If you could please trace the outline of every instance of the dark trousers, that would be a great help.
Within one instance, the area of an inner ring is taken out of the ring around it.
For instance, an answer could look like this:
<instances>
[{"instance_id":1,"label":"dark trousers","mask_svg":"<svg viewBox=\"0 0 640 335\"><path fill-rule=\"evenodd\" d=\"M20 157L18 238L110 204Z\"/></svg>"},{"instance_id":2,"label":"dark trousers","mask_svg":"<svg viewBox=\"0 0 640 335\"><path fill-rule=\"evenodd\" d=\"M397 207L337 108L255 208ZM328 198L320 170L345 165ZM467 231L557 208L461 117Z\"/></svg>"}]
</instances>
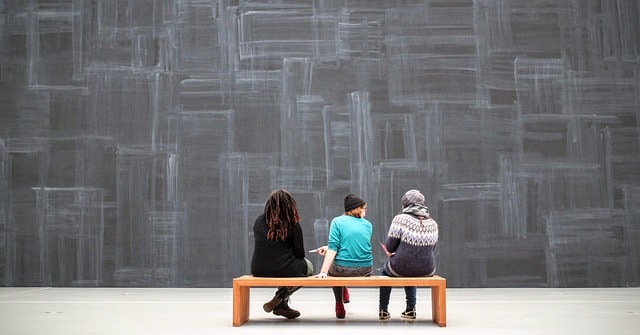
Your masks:
<instances>
[{"instance_id":1,"label":"dark trousers","mask_svg":"<svg viewBox=\"0 0 640 335\"><path fill-rule=\"evenodd\" d=\"M347 277L370 276L373 270L371 266L365 267L350 267L340 266L332 264L328 272L330 276L343 277ZM332 287L336 303L343 303L343 291L344 287L340 286L335 286L337 287Z\"/></svg>"},{"instance_id":2,"label":"dark trousers","mask_svg":"<svg viewBox=\"0 0 640 335\"><path fill-rule=\"evenodd\" d=\"M406 310L415 310L416 304L417 286L405 286L404 288L406 300ZM392 287L390 286L381 286L379 290L379 309L387 311L391 293ZM386 263L382 270L381 274L387 276L393 276L386 270Z\"/></svg>"},{"instance_id":3,"label":"dark trousers","mask_svg":"<svg viewBox=\"0 0 640 335\"><path fill-rule=\"evenodd\" d=\"M302 287L284 286L279 286L275 294L275 296L279 297L283 301L288 301L290 296L299 289Z\"/></svg>"}]
</instances>

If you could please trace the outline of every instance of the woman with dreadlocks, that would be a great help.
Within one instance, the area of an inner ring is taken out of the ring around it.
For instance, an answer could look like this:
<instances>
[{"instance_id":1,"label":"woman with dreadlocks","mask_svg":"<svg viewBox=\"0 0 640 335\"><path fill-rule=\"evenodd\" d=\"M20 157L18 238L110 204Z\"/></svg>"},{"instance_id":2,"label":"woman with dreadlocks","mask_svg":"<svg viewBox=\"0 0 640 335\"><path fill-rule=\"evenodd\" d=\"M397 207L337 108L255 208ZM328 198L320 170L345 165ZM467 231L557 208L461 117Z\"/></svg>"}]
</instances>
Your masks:
<instances>
[{"instance_id":1,"label":"woman with dreadlocks","mask_svg":"<svg viewBox=\"0 0 640 335\"><path fill-rule=\"evenodd\" d=\"M305 253L302 230L299 221L299 215L296 201L289 192L283 189L277 189L271 193L267 199L264 209L264 213L257 217L253 228L255 242L251 265L251 272L254 276L267 277L291 277L310 276L314 273L312 263L304 257ZM290 295L301 287L278 287L273 299L264 304L263 308L267 313L272 312L276 315L283 316L289 319L300 317L300 312L289 307L288 303Z\"/></svg>"}]
</instances>

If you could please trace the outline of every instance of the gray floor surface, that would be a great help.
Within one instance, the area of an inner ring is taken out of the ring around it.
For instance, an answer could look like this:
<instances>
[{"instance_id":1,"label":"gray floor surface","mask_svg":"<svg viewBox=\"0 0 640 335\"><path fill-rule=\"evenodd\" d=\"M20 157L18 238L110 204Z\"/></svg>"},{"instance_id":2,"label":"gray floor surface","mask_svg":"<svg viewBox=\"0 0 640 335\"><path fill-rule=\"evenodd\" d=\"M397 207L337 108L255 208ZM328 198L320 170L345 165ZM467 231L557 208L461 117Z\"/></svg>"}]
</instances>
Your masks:
<instances>
[{"instance_id":1,"label":"gray floor surface","mask_svg":"<svg viewBox=\"0 0 640 335\"><path fill-rule=\"evenodd\" d=\"M418 320L414 322L402 322L399 316L404 307L404 291L400 288L393 288L390 307L392 318L390 322L382 323L377 320L378 292L376 288L350 288L352 302L346 305L347 317L343 320L335 319L333 298L330 288L304 288L294 294L291 305L302 313L301 318L290 320L263 312L262 303L270 299L276 289L256 288L251 290L250 321L241 327L232 327L232 292L230 288L37 288L31 287L0 288L0 335L43 334L51 335L98 334L256 334L325 334L363 332L370 334L573 334L640 335L640 288L542 289L538 288L482 289L459 289L451 288L447 290L447 327L440 328L431 321L430 289L418 288Z\"/></svg>"}]
</instances>

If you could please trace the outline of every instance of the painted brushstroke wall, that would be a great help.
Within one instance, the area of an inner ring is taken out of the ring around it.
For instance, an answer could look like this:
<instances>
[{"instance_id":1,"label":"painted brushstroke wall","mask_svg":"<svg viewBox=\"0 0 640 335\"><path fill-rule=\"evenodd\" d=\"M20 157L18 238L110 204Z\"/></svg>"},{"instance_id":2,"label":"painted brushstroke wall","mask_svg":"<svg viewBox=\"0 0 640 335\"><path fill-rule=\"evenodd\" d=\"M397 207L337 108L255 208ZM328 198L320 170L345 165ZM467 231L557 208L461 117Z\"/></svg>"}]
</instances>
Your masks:
<instances>
[{"instance_id":1,"label":"painted brushstroke wall","mask_svg":"<svg viewBox=\"0 0 640 335\"><path fill-rule=\"evenodd\" d=\"M640 286L640 6L636 0L405 0L249 1L211 0L1 0L0 14L0 286L128 286L229 287L233 277L248 273L253 246L252 225L271 189L290 189L299 203L307 249L325 244L330 219L342 213L342 198L350 191L362 196L370 207L376 268L384 261L378 245L399 209L401 195L411 187L424 191L433 217L439 222L438 272L454 287L565 287ZM316 267L322 261L309 254Z\"/></svg>"}]
</instances>

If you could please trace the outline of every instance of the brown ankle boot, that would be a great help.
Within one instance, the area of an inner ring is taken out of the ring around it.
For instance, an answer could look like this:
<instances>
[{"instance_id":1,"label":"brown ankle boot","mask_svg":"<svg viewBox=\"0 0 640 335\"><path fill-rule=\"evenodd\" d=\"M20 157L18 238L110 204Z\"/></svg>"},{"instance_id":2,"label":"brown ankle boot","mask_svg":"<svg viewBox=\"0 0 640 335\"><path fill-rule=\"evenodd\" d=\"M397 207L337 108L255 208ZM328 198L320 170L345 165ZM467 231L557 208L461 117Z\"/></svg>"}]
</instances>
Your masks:
<instances>
[{"instance_id":1,"label":"brown ankle boot","mask_svg":"<svg viewBox=\"0 0 640 335\"><path fill-rule=\"evenodd\" d=\"M279 297L278 296L274 296L272 299L264 304L263 305L263 310L268 313L273 311L277 306L281 304L283 300Z\"/></svg>"},{"instance_id":2,"label":"brown ankle boot","mask_svg":"<svg viewBox=\"0 0 640 335\"><path fill-rule=\"evenodd\" d=\"M288 319L294 319L300 316L300 312L289 307L288 305L288 301L282 301L284 302L280 303L277 307L273 309L273 314L285 317Z\"/></svg>"}]
</instances>

